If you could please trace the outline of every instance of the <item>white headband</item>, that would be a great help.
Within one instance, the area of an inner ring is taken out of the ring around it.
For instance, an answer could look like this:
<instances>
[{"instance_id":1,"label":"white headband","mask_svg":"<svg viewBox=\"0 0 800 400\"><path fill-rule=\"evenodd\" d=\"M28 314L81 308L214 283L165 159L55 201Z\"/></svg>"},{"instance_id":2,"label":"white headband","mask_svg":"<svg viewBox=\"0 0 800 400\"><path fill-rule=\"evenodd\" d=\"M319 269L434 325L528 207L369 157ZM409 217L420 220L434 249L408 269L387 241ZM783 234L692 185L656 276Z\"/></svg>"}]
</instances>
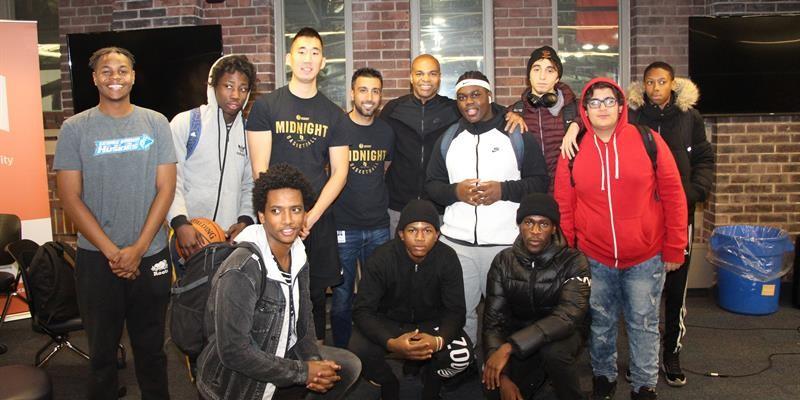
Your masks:
<instances>
[{"instance_id":1,"label":"white headband","mask_svg":"<svg viewBox=\"0 0 800 400\"><path fill-rule=\"evenodd\" d=\"M485 88L487 91L491 92L491 88L488 82L480 79L464 79L456 84L455 89L456 93L460 89L466 86L477 86Z\"/></svg>"}]
</instances>

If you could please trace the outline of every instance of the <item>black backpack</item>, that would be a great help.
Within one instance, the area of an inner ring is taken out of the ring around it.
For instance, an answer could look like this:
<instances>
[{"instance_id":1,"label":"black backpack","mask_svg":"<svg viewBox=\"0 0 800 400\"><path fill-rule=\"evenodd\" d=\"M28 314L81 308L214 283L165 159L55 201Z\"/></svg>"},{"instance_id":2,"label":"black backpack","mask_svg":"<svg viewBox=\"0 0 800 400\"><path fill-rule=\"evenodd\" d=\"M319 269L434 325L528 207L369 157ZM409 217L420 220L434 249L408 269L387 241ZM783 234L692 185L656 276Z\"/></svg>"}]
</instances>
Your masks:
<instances>
[{"instance_id":1,"label":"black backpack","mask_svg":"<svg viewBox=\"0 0 800 400\"><path fill-rule=\"evenodd\" d=\"M218 268L233 251L239 248L246 248L254 254L259 263L262 272L261 293L263 295L266 277L266 269L259 250L253 243L243 242L232 245L226 242L221 243L211 243L190 257L184 264L186 271L173 285L171 292L170 327L172 340L180 350L192 359L196 359L199 355L207 342L204 331L204 318L211 287L211 281Z\"/></svg>"},{"instance_id":2,"label":"black backpack","mask_svg":"<svg viewBox=\"0 0 800 400\"><path fill-rule=\"evenodd\" d=\"M75 250L69 245L59 242L48 242L38 248L33 257L27 271L31 283L31 287L26 288L34 298L35 312L38 320L45 325L58 322L62 322L80 316L77 300L75 277L74 272L76 256Z\"/></svg>"},{"instance_id":3,"label":"black backpack","mask_svg":"<svg viewBox=\"0 0 800 400\"><path fill-rule=\"evenodd\" d=\"M648 126L636 124L634 124L640 134L643 144L651 162L652 168L655 174L657 168L657 146L651 130ZM573 176L573 166L577 153L573 157L568 160L568 166L571 186L574 187L575 183ZM579 133L576 139L577 144L581 142L586 131L584 128Z\"/></svg>"}]
</instances>

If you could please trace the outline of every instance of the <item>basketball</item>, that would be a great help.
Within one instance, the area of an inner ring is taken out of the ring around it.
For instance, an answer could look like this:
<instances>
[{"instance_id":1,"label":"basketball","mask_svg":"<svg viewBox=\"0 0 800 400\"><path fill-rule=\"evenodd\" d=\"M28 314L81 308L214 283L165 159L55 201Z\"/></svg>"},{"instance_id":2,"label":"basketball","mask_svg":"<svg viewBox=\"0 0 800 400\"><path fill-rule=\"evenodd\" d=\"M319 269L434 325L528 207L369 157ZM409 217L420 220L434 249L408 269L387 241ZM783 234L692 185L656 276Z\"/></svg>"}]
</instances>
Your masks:
<instances>
[{"instance_id":1,"label":"basketball","mask_svg":"<svg viewBox=\"0 0 800 400\"><path fill-rule=\"evenodd\" d=\"M192 226L200 233L204 240L204 246L210 243L223 242L226 240L226 235L224 230L216 223L212 220L205 218L196 218L191 220ZM176 246L176 250L181 258L186 258L180 247Z\"/></svg>"}]
</instances>

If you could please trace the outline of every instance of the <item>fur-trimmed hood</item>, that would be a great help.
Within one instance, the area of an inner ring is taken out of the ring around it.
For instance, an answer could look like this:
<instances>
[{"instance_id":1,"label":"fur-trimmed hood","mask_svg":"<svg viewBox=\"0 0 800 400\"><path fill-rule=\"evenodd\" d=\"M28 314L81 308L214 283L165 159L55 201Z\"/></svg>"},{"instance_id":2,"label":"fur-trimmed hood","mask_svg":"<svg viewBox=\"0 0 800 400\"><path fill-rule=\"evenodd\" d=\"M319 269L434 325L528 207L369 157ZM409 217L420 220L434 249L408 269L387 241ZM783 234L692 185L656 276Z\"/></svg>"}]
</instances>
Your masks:
<instances>
[{"instance_id":1,"label":"fur-trimmed hood","mask_svg":"<svg viewBox=\"0 0 800 400\"><path fill-rule=\"evenodd\" d=\"M699 99L700 94L698 88L690 79L684 78L675 78L674 83L673 96L675 100L675 104L680 110L685 112L694 107ZM645 94L643 82L638 81L632 83L629 88L627 96L629 107L633 110L640 108L645 102Z\"/></svg>"}]
</instances>

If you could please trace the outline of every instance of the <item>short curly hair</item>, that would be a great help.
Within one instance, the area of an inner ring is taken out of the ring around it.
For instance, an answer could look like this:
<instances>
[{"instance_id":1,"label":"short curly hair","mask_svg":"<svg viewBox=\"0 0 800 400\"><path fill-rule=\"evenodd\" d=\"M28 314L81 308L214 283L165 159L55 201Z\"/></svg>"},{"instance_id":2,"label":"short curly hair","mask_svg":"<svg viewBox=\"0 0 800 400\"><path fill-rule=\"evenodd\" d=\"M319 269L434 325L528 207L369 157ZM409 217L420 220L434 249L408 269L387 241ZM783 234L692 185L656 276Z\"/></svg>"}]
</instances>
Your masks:
<instances>
[{"instance_id":1,"label":"short curly hair","mask_svg":"<svg viewBox=\"0 0 800 400\"><path fill-rule=\"evenodd\" d=\"M122 47L110 46L111 47L106 47L96 50L91 56L88 64L91 70L95 71L97 66L99 62L102 57L111 53L117 53L122 55L126 57L130 62L132 68L135 64L135 58L133 54L128 50Z\"/></svg>"},{"instance_id":2,"label":"short curly hair","mask_svg":"<svg viewBox=\"0 0 800 400\"><path fill-rule=\"evenodd\" d=\"M241 72L248 80L248 86L252 89L256 82L256 70L254 66L245 55L229 55L219 60L212 70L211 86L216 86L220 78L226 73L230 73Z\"/></svg>"},{"instance_id":3,"label":"short curly hair","mask_svg":"<svg viewBox=\"0 0 800 400\"><path fill-rule=\"evenodd\" d=\"M305 209L309 210L313 205L316 200L315 194L310 184L303 174L297 168L285 163L282 163L271 166L266 173L260 173L258 179L255 180L252 192L253 207L255 212L264 212L268 194L271 190L275 190L287 188L300 190L302 196Z\"/></svg>"}]
</instances>

